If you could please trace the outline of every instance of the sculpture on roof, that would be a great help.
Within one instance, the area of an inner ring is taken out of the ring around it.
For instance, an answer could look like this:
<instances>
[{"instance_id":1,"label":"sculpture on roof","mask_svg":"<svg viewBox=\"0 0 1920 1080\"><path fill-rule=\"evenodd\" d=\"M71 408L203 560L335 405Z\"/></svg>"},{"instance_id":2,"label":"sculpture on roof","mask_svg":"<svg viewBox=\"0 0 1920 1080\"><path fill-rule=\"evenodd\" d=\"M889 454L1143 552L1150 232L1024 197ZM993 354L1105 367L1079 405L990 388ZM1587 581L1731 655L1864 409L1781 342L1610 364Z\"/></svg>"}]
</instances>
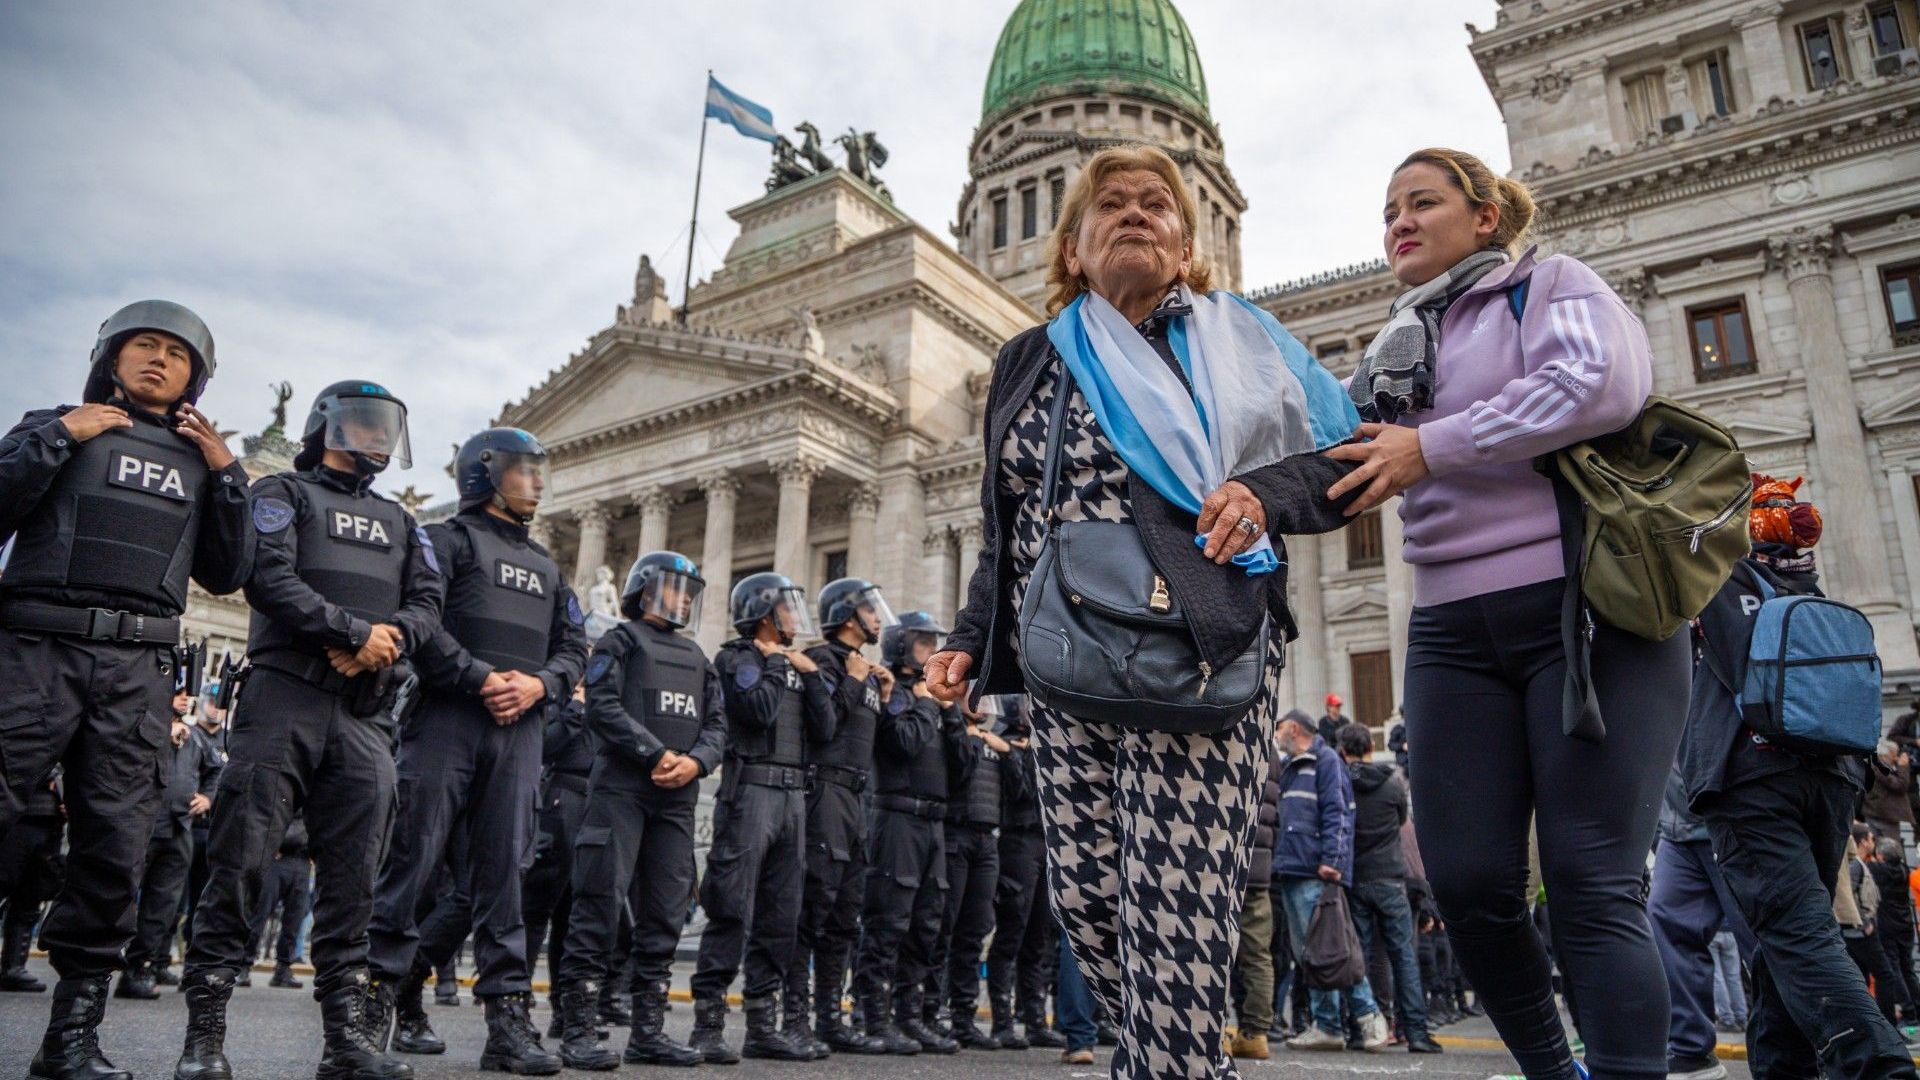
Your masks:
<instances>
[{"instance_id":1,"label":"sculpture on roof","mask_svg":"<svg viewBox=\"0 0 1920 1080\"><path fill-rule=\"evenodd\" d=\"M877 139L873 131L862 132L852 128L845 134L837 137L836 143L842 147L847 156L847 170L856 177L869 185L884 198L891 202L891 196L885 184L877 177L877 169L883 166L889 158L886 149Z\"/></svg>"}]
</instances>

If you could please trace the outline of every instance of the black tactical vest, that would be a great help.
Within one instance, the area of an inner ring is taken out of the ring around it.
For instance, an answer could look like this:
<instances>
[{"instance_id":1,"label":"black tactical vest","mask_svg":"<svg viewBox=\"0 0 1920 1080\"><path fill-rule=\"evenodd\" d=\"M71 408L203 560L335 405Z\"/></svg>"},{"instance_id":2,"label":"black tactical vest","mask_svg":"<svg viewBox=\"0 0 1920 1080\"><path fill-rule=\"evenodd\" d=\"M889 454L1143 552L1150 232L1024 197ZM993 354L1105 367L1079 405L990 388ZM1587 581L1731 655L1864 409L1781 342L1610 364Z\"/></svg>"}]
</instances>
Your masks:
<instances>
[{"instance_id":1,"label":"black tactical vest","mask_svg":"<svg viewBox=\"0 0 1920 1080\"><path fill-rule=\"evenodd\" d=\"M730 731L730 745L738 758L749 763L761 763L799 768L805 766L804 741L805 726L804 709L804 688L800 673L789 665L783 670L786 686L771 730L747 734Z\"/></svg>"},{"instance_id":2,"label":"black tactical vest","mask_svg":"<svg viewBox=\"0 0 1920 1080\"><path fill-rule=\"evenodd\" d=\"M212 477L200 452L190 441L161 425L136 417L131 427L107 430L81 444L56 475L36 509L19 530L5 573L6 587L73 587L101 590L143 600L173 617L184 609L205 493Z\"/></svg>"},{"instance_id":3,"label":"black tactical vest","mask_svg":"<svg viewBox=\"0 0 1920 1080\"><path fill-rule=\"evenodd\" d=\"M408 516L398 504L372 493L350 494L299 473L280 474L297 486L306 503L306 513L290 527L296 530L297 559L296 572L299 578L328 601L369 622L378 623L391 618L400 606L408 554ZM314 644L300 639L256 610L250 624L249 651L254 652L291 647L312 653Z\"/></svg>"},{"instance_id":4,"label":"black tactical vest","mask_svg":"<svg viewBox=\"0 0 1920 1080\"><path fill-rule=\"evenodd\" d=\"M972 825L998 827L1002 820L1000 754L984 744L979 749L979 758L970 778L963 798L957 799L949 806L949 819Z\"/></svg>"},{"instance_id":5,"label":"black tactical vest","mask_svg":"<svg viewBox=\"0 0 1920 1080\"><path fill-rule=\"evenodd\" d=\"M556 595L561 579L558 563L524 541L516 542L485 523L453 519L448 526L463 529L472 549L473 563L446 584L444 627L476 658L497 668L532 674L544 668L549 656L549 637Z\"/></svg>"},{"instance_id":6,"label":"black tactical vest","mask_svg":"<svg viewBox=\"0 0 1920 1080\"><path fill-rule=\"evenodd\" d=\"M643 624L632 624L613 631L628 634L635 643L623 666L622 706L670 750L683 753L691 749L697 740L705 713L707 658L692 639Z\"/></svg>"},{"instance_id":7,"label":"black tactical vest","mask_svg":"<svg viewBox=\"0 0 1920 1080\"><path fill-rule=\"evenodd\" d=\"M861 703L842 715L833 740L823 744L810 741L808 745L808 763L831 766L864 772L872 768L875 731L883 705L879 690L871 677L862 686ZM830 646L823 645L809 651L809 655L826 670L829 663L839 664L838 655ZM843 671L839 677L844 680L850 678Z\"/></svg>"},{"instance_id":8,"label":"black tactical vest","mask_svg":"<svg viewBox=\"0 0 1920 1080\"><path fill-rule=\"evenodd\" d=\"M908 761L891 754L876 754L874 761L875 790L881 794L902 795L926 799L946 799L950 793L945 734L937 726L934 736ZM903 685L897 687L893 699L886 704L890 715L897 708L903 711L914 708L917 701Z\"/></svg>"}]
</instances>

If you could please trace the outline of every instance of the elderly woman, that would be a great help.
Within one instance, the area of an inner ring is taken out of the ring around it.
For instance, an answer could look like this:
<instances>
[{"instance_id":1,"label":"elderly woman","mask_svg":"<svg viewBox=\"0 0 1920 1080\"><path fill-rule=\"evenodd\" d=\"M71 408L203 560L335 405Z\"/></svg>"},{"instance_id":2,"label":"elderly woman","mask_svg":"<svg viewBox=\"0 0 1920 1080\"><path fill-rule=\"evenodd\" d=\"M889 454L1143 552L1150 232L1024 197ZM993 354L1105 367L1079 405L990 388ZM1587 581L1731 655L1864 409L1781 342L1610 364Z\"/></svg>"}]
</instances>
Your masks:
<instances>
[{"instance_id":1,"label":"elderly woman","mask_svg":"<svg viewBox=\"0 0 1920 1080\"><path fill-rule=\"evenodd\" d=\"M928 685L947 702L974 695L1024 691L1015 624L1052 523L1105 522L1131 524L1204 657L1237 657L1253 646L1272 616L1265 691L1236 723L1209 735L1156 731L1151 707L1122 724L1066 714L1036 701L1033 712L1041 804L1053 901L1080 967L1122 1029L1112 1068L1115 1077L1233 1076L1221 1038L1256 809L1274 727L1272 685L1280 665L1279 634L1292 630L1277 536L1331 531L1347 520L1326 493L1347 469L1318 452L1349 437L1358 419L1339 387L1271 317L1230 293L1208 291L1210 272L1193 251L1196 206L1173 161L1157 149L1128 145L1091 158L1066 195L1052 239L1050 323L1017 336L1000 352L986 404L983 549L946 649L928 662ZM1058 491L1043 490L1043 465L1056 396L1065 392Z\"/></svg>"}]
</instances>

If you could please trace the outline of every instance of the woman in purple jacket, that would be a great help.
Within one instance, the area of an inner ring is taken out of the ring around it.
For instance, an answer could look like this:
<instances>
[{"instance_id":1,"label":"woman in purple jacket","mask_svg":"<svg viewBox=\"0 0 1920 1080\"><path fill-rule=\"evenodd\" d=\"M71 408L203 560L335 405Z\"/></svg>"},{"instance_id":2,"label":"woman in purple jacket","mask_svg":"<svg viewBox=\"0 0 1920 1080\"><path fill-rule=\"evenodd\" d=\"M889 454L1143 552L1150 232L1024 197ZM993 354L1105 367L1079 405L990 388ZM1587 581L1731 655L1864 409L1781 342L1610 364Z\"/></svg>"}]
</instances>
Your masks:
<instances>
[{"instance_id":1,"label":"woman in purple jacket","mask_svg":"<svg viewBox=\"0 0 1920 1080\"><path fill-rule=\"evenodd\" d=\"M1403 492L1404 558L1413 565L1415 594L1405 675L1405 701L1418 829L1434 894L1464 970L1508 1047L1531 1080L1573 1080L1578 1071L1556 1012L1547 953L1526 915L1528 823L1536 820L1544 884L1554 900L1553 949L1578 1001L1593 1077L1653 1079L1667 1074L1668 991L1642 903L1642 872L1654 835L1664 779L1684 724L1691 660L1684 634L1655 644L1602 623L1589 629L1593 680L1607 732L1597 743L1563 733L1561 603L1566 574L1553 488L1533 466L1534 458L1627 425L1643 408L1652 379L1645 329L1596 272L1570 257L1516 253L1534 212L1527 189L1462 152L1438 149L1415 152L1392 175L1384 212L1384 251L1404 291L1350 384L1368 441L1328 452L1362 464L1329 492L1364 491L1345 512L1359 513Z\"/></svg>"}]
</instances>

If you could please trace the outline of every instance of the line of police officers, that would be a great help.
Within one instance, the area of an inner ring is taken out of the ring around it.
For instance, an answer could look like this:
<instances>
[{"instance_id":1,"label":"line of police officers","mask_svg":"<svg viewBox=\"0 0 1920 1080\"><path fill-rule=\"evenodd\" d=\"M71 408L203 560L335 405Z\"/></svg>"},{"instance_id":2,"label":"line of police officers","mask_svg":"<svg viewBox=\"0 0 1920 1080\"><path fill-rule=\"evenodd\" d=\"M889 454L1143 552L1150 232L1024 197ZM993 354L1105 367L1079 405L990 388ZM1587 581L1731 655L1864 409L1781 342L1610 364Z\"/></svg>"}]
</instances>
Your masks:
<instances>
[{"instance_id":1,"label":"line of police officers","mask_svg":"<svg viewBox=\"0 0 1920 1080\"><path fill-rule=\"evenodd\" d=\"M13 538L0 596L0 844L60 767L71 827L65 880L39 931L58 977L48 1029L28 1073L43 1080L122 1080L98 1041L110 977L135 934L137 893L164 784L179 629L189 576L216 595L243 588L253 615L209 837L207 884L196 906L183 980L189 1019L175 1080L232 1080L224 1047L229 997L249 962L249 919L290 821L304 818L315 872L311 949L325 1029L319 1080L407 1080L412 1070L387 1052L443 1053L420 1005L421 985L471 931L488 1032L480 1067L532 1076L632 1062L687 1066L740 1060L723 1038L727 991L744 966L745 1056L773 1059L1062 1044L1044 1022L1048 919L1035 898L1043 859L1024 723L1011 708L1001 735L931 698L920 671L946 632L923 612L894 617L878 588L857 578L831 582L819 598L821 644L801 652L794 641L815 633L802 589L776 573L746 577L729 598L734 637L711 662L694 641L704 581L693 562L671 551L643 554L626 579L620 622L588 649L585 615L553 558L527 533L545 487L545 450L525 431L494 428L467 440L455 462L460 512L428 528L370 486L388 464L410 465L405 406L376 382L336 382L315 399L292 470L252 484L195 403L215 370L213 338L197 315L174 303L147 300L116 312L98 331L81 405L29 412L0 443L0 536ZM708 917L692 982L695 1022L689 1045L663 1032L670 963L695 897L694 812L699 780L719 770L712 845L696 899ZM557 1055L545 1049L531 1020L526 880L536 882L534 925L553 925ZM598 1004L627 963L634 993L630 1040L622 1055L600 1046ZM460 903L420 924L423 890L450 858ZM982 942L999 922L989 973L993 1034L973 1023ZM841 1006L851 965L858 1024L848 1025ZM1 896L23 867L0 866Z\"/></svg>"}]
</instances>

